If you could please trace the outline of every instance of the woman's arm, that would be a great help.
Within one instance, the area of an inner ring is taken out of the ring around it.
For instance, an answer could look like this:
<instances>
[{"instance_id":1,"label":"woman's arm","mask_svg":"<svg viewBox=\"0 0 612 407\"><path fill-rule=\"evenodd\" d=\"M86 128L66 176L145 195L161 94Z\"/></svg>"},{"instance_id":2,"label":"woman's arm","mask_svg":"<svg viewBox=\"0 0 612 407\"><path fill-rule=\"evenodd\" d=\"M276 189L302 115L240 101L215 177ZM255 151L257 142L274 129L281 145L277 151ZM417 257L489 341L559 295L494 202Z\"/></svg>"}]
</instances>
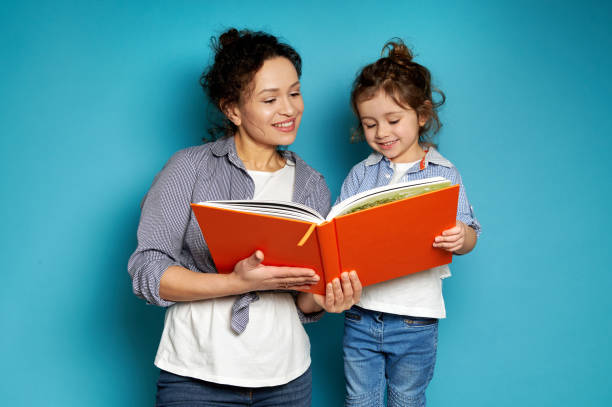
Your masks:
<instances>
[{"instance_id":1,"label":"woman's arm","mask_svg":"<svg viewBox=\"0 0 612 407\"><path fill-rule=\"evenodd\" d=\"M237 263L232 272L227 274L205 273L195 272L179 266L170 266L164 273L160 281L159 293L161 298L167 301L193 301L240 294L252 291L283 289L306 289L318 282L319 277L313 270L304 268L265 266L261 264L265 255L260 251L256 251L253 255Z\"/></svg>"}]
</instances>

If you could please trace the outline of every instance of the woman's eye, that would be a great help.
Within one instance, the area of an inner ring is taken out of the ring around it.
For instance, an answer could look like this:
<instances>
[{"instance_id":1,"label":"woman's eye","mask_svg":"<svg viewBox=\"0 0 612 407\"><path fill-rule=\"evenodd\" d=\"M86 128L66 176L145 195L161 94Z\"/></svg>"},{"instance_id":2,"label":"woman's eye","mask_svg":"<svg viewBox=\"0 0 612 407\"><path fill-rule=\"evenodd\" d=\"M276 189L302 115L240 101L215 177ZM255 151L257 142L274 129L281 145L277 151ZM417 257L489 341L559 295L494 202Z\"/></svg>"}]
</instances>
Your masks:
<instances>
[{"instance_id":1,"label":"woman's eye","mask_svg":"<svg viewBox=\"0 0 612 407\"><path fill-rule=\"evenodd\" d=\"M291 95L293 97L297 97L301 95L301 93L299 92L292 92Z\"/></svg>"}]
</instances>

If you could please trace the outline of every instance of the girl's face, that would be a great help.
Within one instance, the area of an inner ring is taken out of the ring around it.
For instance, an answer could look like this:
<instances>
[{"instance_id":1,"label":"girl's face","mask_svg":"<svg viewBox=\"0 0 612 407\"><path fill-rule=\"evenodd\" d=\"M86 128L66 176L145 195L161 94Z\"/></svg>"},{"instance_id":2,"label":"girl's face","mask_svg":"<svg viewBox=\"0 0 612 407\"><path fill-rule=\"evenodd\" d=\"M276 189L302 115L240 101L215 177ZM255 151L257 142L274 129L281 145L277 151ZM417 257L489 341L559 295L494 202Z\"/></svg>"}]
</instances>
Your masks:
<instances>
[{"instance_id":1,"label":"girl's face","mask_svg":"<svg viewBox=\"0 0 612 407\"><path fill-rule=\"evenodd\" d=\"M382 154L393 162L402 163L416 161L422 159L423 149L418 145L419 135L419 129L427 122L425 117L419 118L414 110L399 105L381 89L371 99L365 100L357 104L358 112L366 140L372 149Z\"/></svg>"},{"instance_id":2,"label":"girl's face","mask_svg":"<svg viewBox=\"0 0 612 407\"><path fill-rule=\"evenodd\" d=\"M245 137L259 145L266 147L291 144L295 139L300 123L304 107L298 75L292 63L283 56L266 60L254 77L248 89L243 96L239 104L229 109L228 117L237 125L240 137Z\"/></svg>"}]
</instances>

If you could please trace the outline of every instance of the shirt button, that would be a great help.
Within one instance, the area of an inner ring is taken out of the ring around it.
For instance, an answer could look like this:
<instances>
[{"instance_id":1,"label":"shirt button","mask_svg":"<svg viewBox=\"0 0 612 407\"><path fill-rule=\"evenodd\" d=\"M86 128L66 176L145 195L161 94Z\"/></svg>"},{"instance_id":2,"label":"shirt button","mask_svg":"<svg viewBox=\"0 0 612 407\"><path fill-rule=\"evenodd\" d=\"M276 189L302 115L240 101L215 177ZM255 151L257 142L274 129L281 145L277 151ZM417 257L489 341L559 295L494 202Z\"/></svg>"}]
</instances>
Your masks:
<instances>
[{"instance_id":1,"label":"shirt button","mask_svg":"<svg viewBox=\"0 0 612 407\"><path fill-rule=\"evenodd\" d=\"M386 178L390 178L392 176L390 174L386 174L385 176Z\"/></svg>"}]
</instances>

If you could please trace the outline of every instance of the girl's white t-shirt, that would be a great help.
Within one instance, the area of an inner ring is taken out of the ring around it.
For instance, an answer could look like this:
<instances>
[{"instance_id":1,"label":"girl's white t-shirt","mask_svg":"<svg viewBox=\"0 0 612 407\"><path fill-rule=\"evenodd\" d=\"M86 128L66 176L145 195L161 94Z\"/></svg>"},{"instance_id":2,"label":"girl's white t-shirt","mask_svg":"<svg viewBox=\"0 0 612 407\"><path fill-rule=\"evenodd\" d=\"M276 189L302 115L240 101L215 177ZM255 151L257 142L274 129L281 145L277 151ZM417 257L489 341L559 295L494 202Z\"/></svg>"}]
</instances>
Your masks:
<instances>
[{"instance_id":1,"label":"girl's white t-shirt","mask_svg":"<svg viewBox=\"0 0 612 407\"><path fill-rule=\"evenodd\" d=\"M297 313L293 296L289 293L258 292L259 300L250 304L248 326L239 336L231 330L230 323L233 305L238 295L191 302L177 303L168 308L161 340L155 361L157 367L176 374L213 382L244 387L255 387L274 386L284 384L298 377L310 367L310 342ZM289 160L283 168L275 172L248 171L255 184L254 199L262 199L292 201L296 165Z\"/></svg>"},{"instance_id":2,"label":"girl's white t-shirt","mask_svg":"<svg viewBox=\"0 0 612 407\"><path fill-rule=\"evenodd\" d=\"M361 299L357 305L365 309L401 315L436 318L445 318L446 314L442 292L442 279L450 276L450 269L445 265L394 279L368 286L363 288ZM394 173L390 183L396 183L401 182L406 172L421 161L417 161L410 163L392 163Z\"/></svg>"}]
</instances>

